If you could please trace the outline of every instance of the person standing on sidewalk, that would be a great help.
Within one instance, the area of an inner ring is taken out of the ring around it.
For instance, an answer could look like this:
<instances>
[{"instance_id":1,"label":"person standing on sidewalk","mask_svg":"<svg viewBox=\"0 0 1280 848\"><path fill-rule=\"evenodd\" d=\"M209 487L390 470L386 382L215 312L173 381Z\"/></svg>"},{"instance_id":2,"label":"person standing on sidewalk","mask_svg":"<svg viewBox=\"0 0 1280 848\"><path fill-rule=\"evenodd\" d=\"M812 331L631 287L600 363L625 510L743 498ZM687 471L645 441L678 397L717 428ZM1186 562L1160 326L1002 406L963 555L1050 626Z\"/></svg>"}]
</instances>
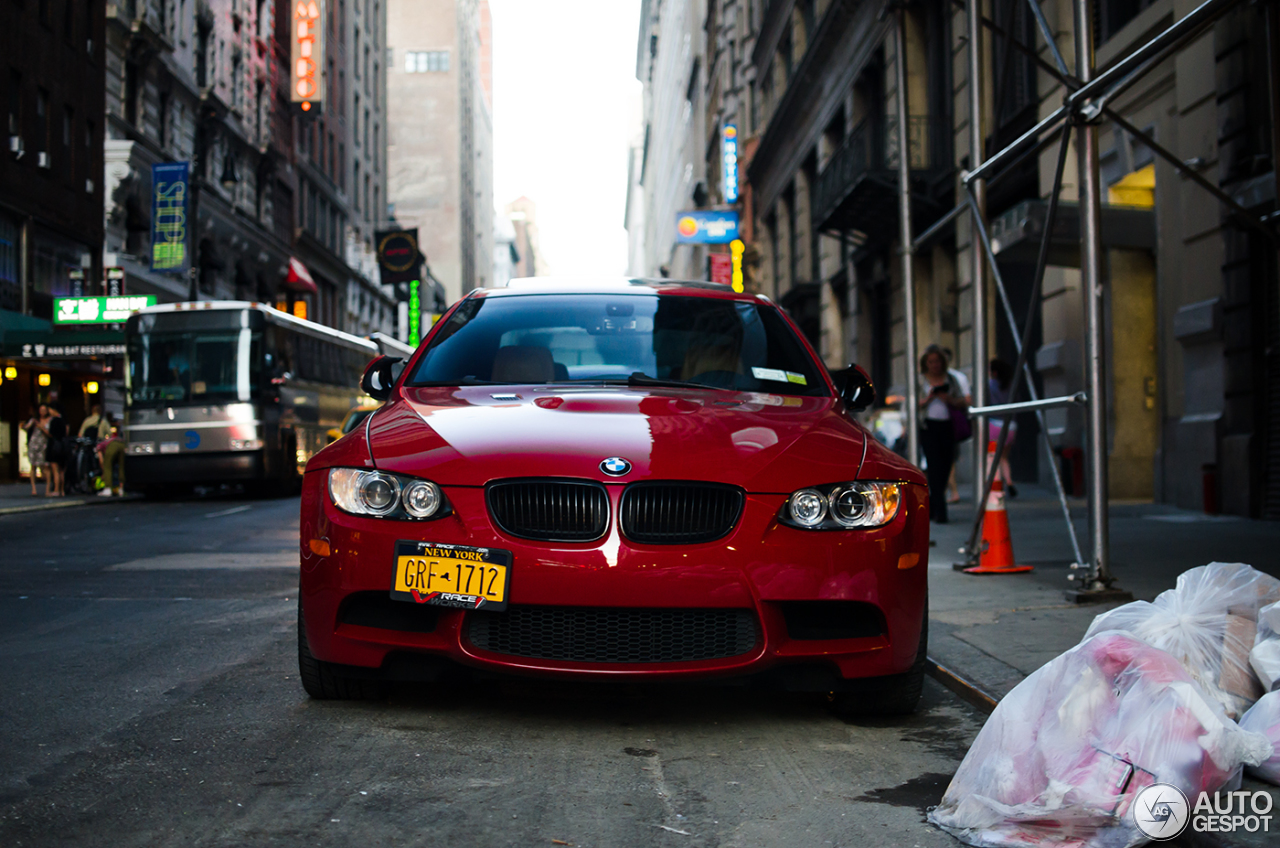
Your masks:
<instances>
[{"instance_id":1,"label":"person standing on sidewalk","mask_svg":"<svg viewBox=\"0 0 1280 848\"><path fill-rule=\"evenodd\" d=\"M100 497L122 496L124 458L126 446L111 416L108 412L104 418L102 430L107 436L96 447L103 472L104 488L98 493ZM117 477L116 466L118 462L119 472Z\"/></svg>"},{"instance_id":2,"label":"person standing on sidewalk","mask_svg":"<svg viewBox=\"0 0 1280 848\"><path fill-rule=\"evenodd\" d=\"M968 377L961 371L952 367L948 367L948 372L960 388L961 393L965 398L967 404L972 404L971 393L971 387ZM960 502L960 496L955 463L953 462L952 469L948 479L947 504ZM949 348L943 348L944 353L950 363L953 355Z\"/></svg>"},{"instance_id":3,"label":"person standing on sidewalk","mask_svg":"<svg viewBox=\"0 0 1280 848\"><path fill-rule=\"evenodd\" d=\"M990 376L988 394L990 405L1008 404L1013 375L1012 366L1000 359L992 359L989 365ZM1010 451L1015 441L1017 433L1017 421L1013 420L1009 422L1008 434L1004 448L999 460L999 474L1008 497L1017 497L1017 490L1012 480L1009 459ZM988 419L988 442L998 442L1003 423L1003 418L993 417Z\"/></svg>"},{"instance_id":4,"label":"person standing on sidewalk","mask_svg":"<svg viewBox=\"0 0 1280 848\"><path fill-rule=\"evenodd\" d=\"M48 444L46 451L47 464L50 476L50 484L54 489L53 496L65 496L65 469L69 458L68 435L68 427L60 412L55 407L49 406L50 417L47 430Z\"/></svg>"},{"instance_id":5,"label":"person standing on sidewalk","mask_svg":"<svg viewBox=\"0 0 1280 848\"><path fill-rule=\"evenodd\" d=\"M31 469L30 474L32 496L37 496L36 485L37 477L43 474L45 481L45 497L50 496L52 479L47 454L49 442L49 424L52 418L47 404L40 404L23 428L28 437L27 451Z\"/></svg>"},{"instance_id":6,"label":"person standing on sidewalk","mask_svg":"<svg viewBox=\"0 0 1280 848\"><path fill-rule=\"evenodd\" d=\"M936 344L930 344L920 359L920 374L918 385L920 419L917 423L921 430L921 445L926 462L926 473L930 494L930 519L937 523L947 524L947 485L954 459L957 440L953 420L953 410L965 410L968 404L960 386L949 372L947 358L942 348Z\"/></svg>"}]
</instances>

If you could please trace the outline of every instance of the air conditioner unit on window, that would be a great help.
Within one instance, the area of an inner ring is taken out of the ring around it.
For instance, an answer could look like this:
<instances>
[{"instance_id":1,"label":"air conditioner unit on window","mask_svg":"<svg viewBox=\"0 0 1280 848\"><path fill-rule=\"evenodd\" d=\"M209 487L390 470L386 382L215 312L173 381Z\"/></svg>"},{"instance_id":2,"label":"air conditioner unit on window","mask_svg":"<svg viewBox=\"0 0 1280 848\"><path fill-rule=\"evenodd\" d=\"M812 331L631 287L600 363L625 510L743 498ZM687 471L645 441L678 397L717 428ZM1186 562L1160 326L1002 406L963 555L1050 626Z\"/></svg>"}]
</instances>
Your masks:
<instances>
[{"instance_id":1,"label":"air conditioner unit on window","mask_svg":"<svg viewBox=\"0 0 1280 848\"><path fill-rule=\"evenodd\" d=\"M24 148L22 138L18 135L14 134L9 136L9 149L11 153L15 155L15 158L21 158L24 152Z\"/></svg>"},{"instance_id":2,"label":"air conditioner unit on window","mask_svg":"<svg viewBox=\"0 0 1280 848\"><path fill-rule=\"evenodd\" d=\"M39 168L46 169L51 169L51 155L46 151L40 151L37 155L37 164Z\"/></svg>"}]
</instances>

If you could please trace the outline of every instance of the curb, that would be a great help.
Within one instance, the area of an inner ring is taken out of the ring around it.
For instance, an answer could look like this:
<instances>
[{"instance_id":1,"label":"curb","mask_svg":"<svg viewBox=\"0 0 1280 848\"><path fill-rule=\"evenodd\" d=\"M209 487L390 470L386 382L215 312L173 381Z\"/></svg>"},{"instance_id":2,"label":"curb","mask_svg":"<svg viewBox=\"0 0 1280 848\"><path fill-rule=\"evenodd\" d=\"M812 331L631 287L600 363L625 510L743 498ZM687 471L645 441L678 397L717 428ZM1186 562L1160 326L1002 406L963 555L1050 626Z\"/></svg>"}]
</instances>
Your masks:
<instances>
[{"instance_id":1,"label":"curb","mask_svg":"<svg viewBox=\"0 0 1280 848\"><path fill-rule=\"evenodd\" d=\"M993 712L999 700L974 683L968 680L953 670L942 665L931 657L926 657L926 673L973 707L987 714Z\"/></svg>"},{"instance_id":2,"label":"curb","mask_svg":"<svg viewBox=\"0 0 1280 848\"><path fill-rule=\"evenodd\" d=\"M103 498L95 496L76 500L60 500L44 503L15 507L0 508L0 516L92 505L106 505L142 499L135 496L126 495L121 497Z\"/></svg>"}]
</instances>

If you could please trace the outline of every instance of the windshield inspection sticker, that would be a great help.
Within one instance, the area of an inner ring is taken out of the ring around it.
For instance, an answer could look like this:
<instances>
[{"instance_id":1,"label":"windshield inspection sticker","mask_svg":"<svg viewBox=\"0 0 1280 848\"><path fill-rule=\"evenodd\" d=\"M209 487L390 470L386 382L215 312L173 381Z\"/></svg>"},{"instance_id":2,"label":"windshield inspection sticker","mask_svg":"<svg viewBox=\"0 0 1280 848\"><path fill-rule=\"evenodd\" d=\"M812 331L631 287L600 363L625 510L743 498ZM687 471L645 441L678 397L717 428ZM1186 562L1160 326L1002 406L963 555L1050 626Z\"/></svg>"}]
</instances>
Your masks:
<instances>
[{"instance_id":1,"label":"windshield inspection sticker","mask_svg":"<svg viewBox=\"0 0 1280 848\"><path fill-rule=\"evenodd\" d=\"M752 367L752 373L755 378L762 380L767 380L781 382L788 382L788 373L782 370L757 367Z\"/></svg>"},{"instance_id":2,"label":"windshield inspection sticker","mask_svg":"<svg viewBox=\"0 0 1280 848\"><path fill-rule=\"evenodd\" d=\"M786 372L786 377L788 382L795 383L801 385L807 385L806 377L803 374L794 372Z\"/></svg>"}]
</instances>

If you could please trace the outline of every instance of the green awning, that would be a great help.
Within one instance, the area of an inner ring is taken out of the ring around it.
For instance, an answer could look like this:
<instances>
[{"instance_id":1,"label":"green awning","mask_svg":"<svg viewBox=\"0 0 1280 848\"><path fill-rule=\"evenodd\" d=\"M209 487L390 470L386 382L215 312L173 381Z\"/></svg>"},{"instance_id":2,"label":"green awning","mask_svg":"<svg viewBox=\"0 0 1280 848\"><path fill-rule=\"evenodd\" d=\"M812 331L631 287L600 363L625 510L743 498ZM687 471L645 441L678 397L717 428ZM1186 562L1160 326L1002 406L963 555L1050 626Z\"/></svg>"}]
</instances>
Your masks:
<instances>
[{"instance_id":1,"label":"green awning","mask_svg":"<svg viewBox=\"0 0 1280 848\"><path fill-rule=\"evenodd\" d=\"M0 309L0 351L6 358L39 360L46 359L87 359L121 355L124 351L124 330L70 328L53 330L51 322Z\"/></svg>"}]
</instances>

